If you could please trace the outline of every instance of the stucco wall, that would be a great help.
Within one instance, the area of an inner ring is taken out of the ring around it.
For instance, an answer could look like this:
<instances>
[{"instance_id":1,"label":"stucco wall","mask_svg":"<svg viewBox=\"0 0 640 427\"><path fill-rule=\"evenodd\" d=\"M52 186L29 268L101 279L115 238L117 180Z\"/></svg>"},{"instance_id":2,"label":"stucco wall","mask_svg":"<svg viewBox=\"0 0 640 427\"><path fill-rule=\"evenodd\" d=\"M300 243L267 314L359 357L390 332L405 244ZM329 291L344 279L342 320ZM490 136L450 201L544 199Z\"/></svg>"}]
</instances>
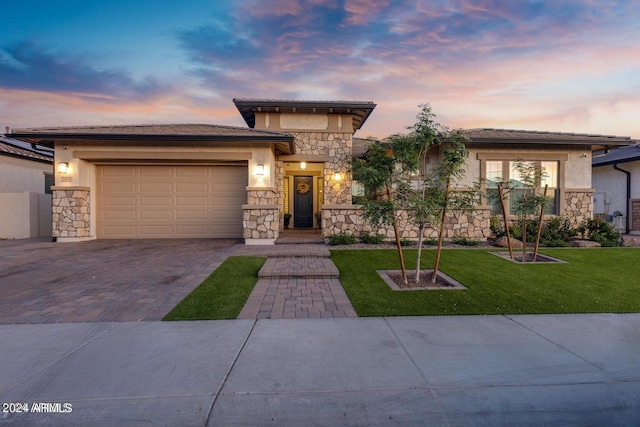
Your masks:
<instances>
[{"instance_id":1,"label":"stucco wall","mask_svg":"<svg viewBox=\"0 0 640 427\"><path fill-rule=\"evenodd\" d=\"M612 215L616 210L626 216L626 186L627 178L626 174L614 169L612 165L594 167L592 172L593 176L593 187L597 193L604 193L605 200L610 200L609 204L605 204L605 215ZM618 164L619 168L631 172L631 199L640 199L640 161L636 161Z\"/></svg>"},{"instance_id":2,"label":"stucco wall","mask_svg":"<svg viewBox=\"0 0 640 427\"><path fill-rule=\"evenodd\" d=\"M33 192L23 192L21 193L0 193L0 238L7 239L16 239L51 236L51 195L40 194Z\"/></svg>"},{"instance_id":3,"label":"stucco wall","mask_svg":"<svg viewBox=\"0 0 640 427\"><path fill-rule=\"evenodd\" d=\"M51 164L36 162L8 156L0 156L0 193L17 193L26 192L45 193L45 172L53 173L53 165Z\"/></svg>"}]
</instances>

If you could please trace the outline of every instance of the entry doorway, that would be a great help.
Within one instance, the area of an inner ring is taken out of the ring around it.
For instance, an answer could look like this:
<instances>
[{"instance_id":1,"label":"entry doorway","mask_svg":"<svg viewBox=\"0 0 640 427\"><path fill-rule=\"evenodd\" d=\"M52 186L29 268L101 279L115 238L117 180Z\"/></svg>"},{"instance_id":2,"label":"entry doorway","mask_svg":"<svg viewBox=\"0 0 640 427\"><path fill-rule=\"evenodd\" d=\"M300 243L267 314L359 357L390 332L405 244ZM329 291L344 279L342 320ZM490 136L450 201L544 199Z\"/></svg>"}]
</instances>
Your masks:
<instances>
[{"instance_id":1,"label":"entry doorway","mask_svg":"<svg viewBox=\"0 0 640 427\"><path fill-rule=\"evenodd\" d=\"M324 164L320 162L311 162L285 161L283 164L284 168L283 185L283 201L282 210L286 224L285 228L305 229L320 228L319 216L324 202Z\"/></svg>"},{"instance_id":2,"label":"entry doorway","mask_svg":"<svg viewBox=\"0 0 640 427\"><path fill-rule=\"evenodd\" d=\"M314 214L313 207L313 176L294 176L294 223L296 228L309 228L313 227Z\"/></svg>"}]
</instances>

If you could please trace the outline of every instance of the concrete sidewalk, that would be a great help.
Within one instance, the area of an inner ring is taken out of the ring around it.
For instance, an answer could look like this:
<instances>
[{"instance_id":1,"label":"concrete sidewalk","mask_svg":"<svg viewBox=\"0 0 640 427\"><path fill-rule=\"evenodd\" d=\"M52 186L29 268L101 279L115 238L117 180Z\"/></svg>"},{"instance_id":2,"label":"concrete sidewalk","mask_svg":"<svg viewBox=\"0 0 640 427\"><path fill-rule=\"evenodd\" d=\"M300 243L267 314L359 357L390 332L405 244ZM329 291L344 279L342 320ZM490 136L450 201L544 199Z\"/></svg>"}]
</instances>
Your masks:
<instances>
[{"instance_id":1,"label":"concrete sidewalk","mask_svg":"<svg viewBox=\"0 0 640 427\"><path fill-rule=\"evenodd\" d=\"M636 425L640 419L640 314L614 315L570 315L481 316L229 321L0 325L1 403L52 403L70 403L70 413L0 413L0 425L92 425L242 426L439 425Z\"/></svg>"}]
</instances>

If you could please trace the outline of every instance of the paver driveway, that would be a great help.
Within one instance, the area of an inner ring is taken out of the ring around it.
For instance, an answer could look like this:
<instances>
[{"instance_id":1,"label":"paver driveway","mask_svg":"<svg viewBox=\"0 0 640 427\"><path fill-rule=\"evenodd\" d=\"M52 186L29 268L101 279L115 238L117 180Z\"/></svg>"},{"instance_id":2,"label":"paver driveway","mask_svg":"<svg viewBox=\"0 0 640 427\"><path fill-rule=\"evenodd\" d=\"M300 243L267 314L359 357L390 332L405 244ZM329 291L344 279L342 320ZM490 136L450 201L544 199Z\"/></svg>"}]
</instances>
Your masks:
<instances>
[{"instance_id":1,"label":"paver driveway","mask_svg":"<svg viewBox=\"0 0 640 427\"><path fill-rule=\"evenodd\" d=\"M158 320L202 282L241 242L237 240L202 239L114 240L98 240L75 243L53 243L48 239L0 240L0 324L30 323L89 322Z\"/></svg>"}]
</instances>

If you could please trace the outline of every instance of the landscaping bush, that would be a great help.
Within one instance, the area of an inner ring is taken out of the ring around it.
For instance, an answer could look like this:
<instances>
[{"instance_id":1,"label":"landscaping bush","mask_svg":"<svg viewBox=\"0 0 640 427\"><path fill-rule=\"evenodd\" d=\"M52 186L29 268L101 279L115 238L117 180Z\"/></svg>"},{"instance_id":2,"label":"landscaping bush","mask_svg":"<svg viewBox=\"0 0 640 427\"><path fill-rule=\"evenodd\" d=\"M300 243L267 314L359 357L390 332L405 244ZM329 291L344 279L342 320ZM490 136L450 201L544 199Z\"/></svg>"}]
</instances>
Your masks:
<instances>
[{"instance_id":1,"label":"landscaping bush","mask_svg":"<svg viewBox=\"0 0 640 427\"><path fill-rule=\"evenodd\" d=\"M328 237L328 245L351 245L357 243L357 239L355 236L348 234L344 232L339 232L341 233L330 235Z\"/></svg>"},{"instance_id":2,"label":"landscaping bush","mask_svg":"<svg viewBox=\"0 0 640 427\"><path fill-rule=\"evenodd\" d=\"M384 242L385 240L385 235L381 234L372 234L366 231L360 234L360 240L362 243L369 244L380 244Z\"/></svg>"},{"instance_id":3,"label":"landscaping bush","mask_svg":"<svg viewBox=\"0 0 640 427\"><path fill-rule=\"evenodd\" d=\"M424 246L425 245L428 245L435 246L438 244L438 240L435 238L428 238L423 241Z\"/></svg>"},{"instance_id":4,"label":"landscaping bush","mask_svg":"<svg viewBox=\"0 0 640 427\"><path fill-rule=\"evenodd\" d=\"M407 238L402 238L404 239L400 239L400 245L403 246L413 246L415 242Z\"/></svg>"},{"instance_id":5,"label":"landscaping bush","mask_svg":"<svg viewBox=\"0 0 640 427\"><path fill-rule=\"evenodd\" d=\"M604 247L609 247L622 246L622 242L619 233L615 231L613 226L600 218L590 219L584 221L578 228L578 230L582 238L600 243Z\"/></svg>"},{"instance_id":6,"label":"landscaping bush","mask_svg":"<svg viewBox=\"0 0 640 427\"><path fill-rule=\"evenodd\" d=\"M452 243L465 246L479 246L481 242L478 240L472 239L465 237L455 237L451 239Z\"/></svg>"},{"instance_id":7,"label":"landscaping bush","mask_svg":"<svg viewBox=\"0 0 640 427\"><path fill-rule=\"evenodd\" d=\"M543 224L540 237L540 245L548 247L565 247L570 246L569 240L575 237L579 234L573 223L569 218L563 217L554 217L543 221ZM536 238L538 223L538 219L532 219L527 222L527 242L534 242ZM511 237L522 241L522 232L521 225L519 222L510 227Z\"/></svg>"}]
</instances>

